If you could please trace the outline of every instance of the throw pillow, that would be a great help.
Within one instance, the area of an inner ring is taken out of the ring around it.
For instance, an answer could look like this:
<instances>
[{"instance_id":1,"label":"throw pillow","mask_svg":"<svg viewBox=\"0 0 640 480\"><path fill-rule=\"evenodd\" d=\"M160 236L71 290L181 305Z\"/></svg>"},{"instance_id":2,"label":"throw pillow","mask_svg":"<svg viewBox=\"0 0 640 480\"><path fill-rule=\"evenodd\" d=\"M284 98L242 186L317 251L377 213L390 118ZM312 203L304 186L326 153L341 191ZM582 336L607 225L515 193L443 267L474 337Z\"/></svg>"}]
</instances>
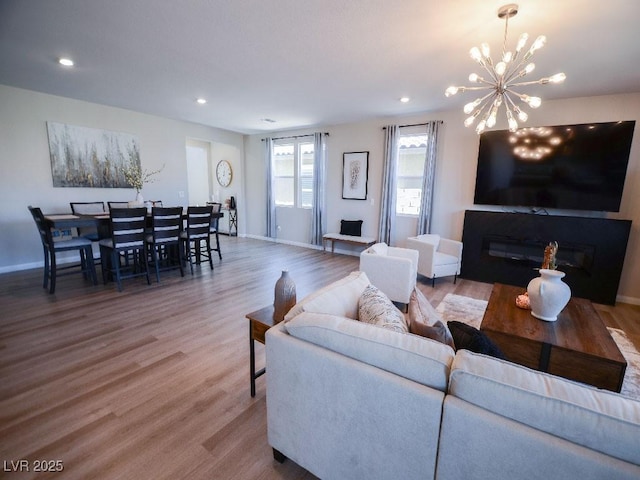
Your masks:
<instances>
[{"instance_id":1,"label":"throw pillow","mask_svg":"<svg viewBox=\"0 0 640 480\"><path fill-rule=\"evenodd\" d=\"M344 235L357 236L361 236L361 231L363 220L341 220L340 234Z\"/></svg>"},{"instance_id":2,"label":"throw pillow","mask_svg":"<svg viewBox=\"0 0 640 480\"><path fill-rule=\"evenodd\" d=\"M453 338L455 344L456 350L462 349L466 349L476 353L488 355L502 359L506 359L504 355L497 345L485 334L479 330L473 327L458 321L449 321L448 326Z\"/></svg>"},{"instance_id":3,"label":"throw pillow","mask_svg":"<svg viewBox=\"0 0 640 480\"><path fill-rule=\"evenodd\" d=\"M409 323L408 327L410 333L433 339L450 346L455 351L455 346L453 338L450 331L437 312L418 288L414 288L410 298L408 309L409 313Z\"/></svg>"},{"instance_id":4,"label":"throw pillow","mask_svg":"<svg viewBox=\"0 0 640 480\"><path fill-rule=\"evenodd\" d=\"M408 328L403 315L385 294L373 285L369 285L365 289L360 297L358 309L359 321L376 325L401 333L408 333Z\"/></svg>"}]
</instances>

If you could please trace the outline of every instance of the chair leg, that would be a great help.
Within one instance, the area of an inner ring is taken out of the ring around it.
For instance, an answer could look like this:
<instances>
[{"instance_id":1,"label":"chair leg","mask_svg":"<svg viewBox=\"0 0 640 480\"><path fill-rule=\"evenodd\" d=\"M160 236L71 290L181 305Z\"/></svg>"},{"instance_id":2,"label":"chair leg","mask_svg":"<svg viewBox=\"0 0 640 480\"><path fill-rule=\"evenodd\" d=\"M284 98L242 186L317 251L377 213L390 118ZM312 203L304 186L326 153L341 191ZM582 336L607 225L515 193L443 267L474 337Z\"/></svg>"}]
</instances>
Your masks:
<instances>
[{"instance_id":1,"label":"chair leg","mask_svg":"<svg viewBox=\"0 0 640 480\"><path fill-rule=\"evenodd\" d=\"M217 231L215 232L216 242L216 250L218 253L219 258L221 261L222 257L221 252L219 239L219 235Z\"/></svg>"},{"instance_id":2,"label":"chair leg","mask_svg":"<svg viewBox=\"0 0 640 480\"><path fill-rule=\"evenodd\" d=\"M458 274L454 275L454 284L456 284L457 279L457 275Z\"/></svg>"},{"instance_id":3,"label":"chair leg","mask_svg":"<svg viewBox=\"0 0 640 480\"><path fill-rule=\"evenodd\" d=\"M93 255L92 246L90 245L86 247L86 252L85 256L88 270L89 270L89 274L94 285L97 285L97 277Z\"/></svg>"},{"instance_id":4,"label":"chair leg","mask_svg":"<svg viewBox=\"0 0 640 480\"><path fill-rule=\"evenodd\" d=\"M107 280L109 268L109 257L111 256L108 252L106 248L100 246L101 268L102 272L103 284L105 285L107 284Z\"/></svg>"},{"instance_id":5,"label":"chair leg","mask_svg":"<svg viewBox=\"0 0 640 480\"><path fill-rule=\"evenodd\" d=\"M151 247L152 252L152 256L155 267L156 277L158 283L160 283L159 264L159 258L157 250L158 246L157 248L154 244Z\"/></svg>"},{"instance_id":6,"label":"chair leg","mask_svg":"<svg viewBox=\"0 0 640 480\"><path fill-rule=\"evenodd\" d=\"M50 265L50 258L49 260L50 253L47 248L43 246L44 256L44 267L43 284L43 288L47 288L49 283Z\"/></svg>"},{"instance_id":7,"label":"chair leg","mask_svg":"<svg viewBox=\"0 0 640 480\"><path fill-rule=\"evenodd\" d=\"M55 292L56 283L57 267L55 253L56 252L52 251L50 253L50 286L49 293L52 294Z\"/></svg>"},{"instance_id":8,"label":"chair leg","mask_svg":"<svg viewBox=\"0 0 640 480\"><path fill-rule=\"evenodd\" d=\"M208 257L211 270L215 269L214 268L212 258L212 252L210 238L210 234L205 240L205 241L207 252Z\"/></svg>"},{"instance_id":9,"label":"chair leg","mask_svg":"<svg viewBox=\"0 0 640 480\"><path fill-rule=\"evenodd\" d=\"M143 244L142 251L143 257L145 261L143 263L143 267L145 270L148 285L151 285L150 275L149 273L148 262L146 261L148 257L148 253L147 246ZM159 281L159 273L158 275L158 283ZM157 266L157 261L156 264Z\"/></svg>"},{"instance_id":10,"label":"chair leg","mask_svg":"<svg viewBox=\"0 0 640 480\"><path fill-rule=\"evenodd\" d=\"M122 290L122 286L120 268L120 264L119 253L114 249L113 248L111 258L112 264L112 268L115 270L117 287L118 287L118 291L121 292Z\"/></svg>"},{"instance_id":11,"label":"chair leg","mask_svg":"<svg viewBox=\"0 0 640 480\"><path fill-rule=\"evenodd\" d=\"M434 277L432 279L432 288L435 288L435 274Z\"/></svg>"}]
</instances>

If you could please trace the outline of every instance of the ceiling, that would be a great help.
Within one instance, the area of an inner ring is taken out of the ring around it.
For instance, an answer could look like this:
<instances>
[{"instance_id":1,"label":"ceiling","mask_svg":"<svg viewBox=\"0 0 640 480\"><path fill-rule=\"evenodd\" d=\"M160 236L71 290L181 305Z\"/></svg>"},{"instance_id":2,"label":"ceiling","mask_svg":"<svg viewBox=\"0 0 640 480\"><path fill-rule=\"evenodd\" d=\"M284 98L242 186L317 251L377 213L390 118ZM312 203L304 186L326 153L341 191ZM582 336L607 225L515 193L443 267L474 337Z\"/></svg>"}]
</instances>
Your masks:
<instances>
[{"instance_id":1,"label":"ceiling","mask_svg":"<svg viewBox=\"0 0 640 480\"><path fill-rule=\"evenodd\" d=\"M373 118L455 109L476 98L469 93L445 99L444 90L451 84L465 85L470 72L482 73L467 53L471 47L486 41L492 47L494 59L502 47L504 21L497 18L497 8L508 2L480 0L163 0L0 0L0 84L7 85L217 127L247 134L362 121ZM531 80L564 71L568 77L563 85L533 86L526 93L548 99L640 92L640 2L633 0L520 0L518 15L509 21L508 49L513 49L521 32L529 33L531 41L540 34L547 35L547 45L531 59L537 64ZM56 60L67 55L76 62L73 68L60 67ZM407 104L398 101L403 95L412 98ZM205 105L196 104L197 97L208 99Z\"/></svg>"}]
</instances>

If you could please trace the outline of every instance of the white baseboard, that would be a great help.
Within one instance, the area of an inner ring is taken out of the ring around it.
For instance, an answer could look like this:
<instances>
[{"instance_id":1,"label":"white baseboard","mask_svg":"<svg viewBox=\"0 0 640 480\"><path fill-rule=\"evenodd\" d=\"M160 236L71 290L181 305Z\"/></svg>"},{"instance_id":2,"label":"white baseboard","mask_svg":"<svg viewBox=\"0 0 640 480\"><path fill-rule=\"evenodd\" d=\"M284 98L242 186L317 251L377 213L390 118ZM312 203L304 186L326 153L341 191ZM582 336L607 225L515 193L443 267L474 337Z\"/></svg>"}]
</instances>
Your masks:
<instances>
[{"instance_id":1,"label":"white baseboard","mask_svg":"<svg viewBox=\"0 0 640 480\"><path fill-rule=\"evenodd\" d=\"M615 298L617 302L629 304L634 305L640 305L640 298L625 296L619 295Z\"/></svg>"},{"instance_id":2,"label":"white baseboard","mask_svg":"<svg viewBox=\"0 0 640 480\"><path fill-rule=\"evenodd\" d=\"M323 246L319 246L306 243L283 240L275 238L261 236L248 234L242 235L248 238L267 241L295 246L317 250L324 250ZM336 253L353 256L359 256L361 252L349 250L345 250L337 248L333 251ZM326 252L330 253L330 249Z\"/></svg>"}]
</instances>

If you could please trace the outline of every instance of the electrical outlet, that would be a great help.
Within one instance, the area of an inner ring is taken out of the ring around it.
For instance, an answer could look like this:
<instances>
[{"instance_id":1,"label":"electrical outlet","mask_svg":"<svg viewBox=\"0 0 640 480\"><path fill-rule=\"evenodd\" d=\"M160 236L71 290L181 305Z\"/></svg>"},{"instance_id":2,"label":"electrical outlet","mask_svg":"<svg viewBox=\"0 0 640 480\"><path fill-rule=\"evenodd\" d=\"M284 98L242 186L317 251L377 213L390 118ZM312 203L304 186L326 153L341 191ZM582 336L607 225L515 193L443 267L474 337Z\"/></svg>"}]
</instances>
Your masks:
<instances>
[{"instance_id":1,"label":"electrical outlet","mask_svg":"<svg viewBox=\"0 0 640 480\"><path fill-rule=\"evenodd\" d=\"M184 196L184 191L179 191L178 194L179 198L184 198L185 194Z\"/></svg>"},{"instance_id":2,"label":"electrical outlet","mask_svg":"<svg viewBox=\"0 0 640 480\"><path fill-rule=\"evenodd\" d=\"M277 225L277 231L281 231L281 226L279 225Z\"/></svg>"}]
</instances>

